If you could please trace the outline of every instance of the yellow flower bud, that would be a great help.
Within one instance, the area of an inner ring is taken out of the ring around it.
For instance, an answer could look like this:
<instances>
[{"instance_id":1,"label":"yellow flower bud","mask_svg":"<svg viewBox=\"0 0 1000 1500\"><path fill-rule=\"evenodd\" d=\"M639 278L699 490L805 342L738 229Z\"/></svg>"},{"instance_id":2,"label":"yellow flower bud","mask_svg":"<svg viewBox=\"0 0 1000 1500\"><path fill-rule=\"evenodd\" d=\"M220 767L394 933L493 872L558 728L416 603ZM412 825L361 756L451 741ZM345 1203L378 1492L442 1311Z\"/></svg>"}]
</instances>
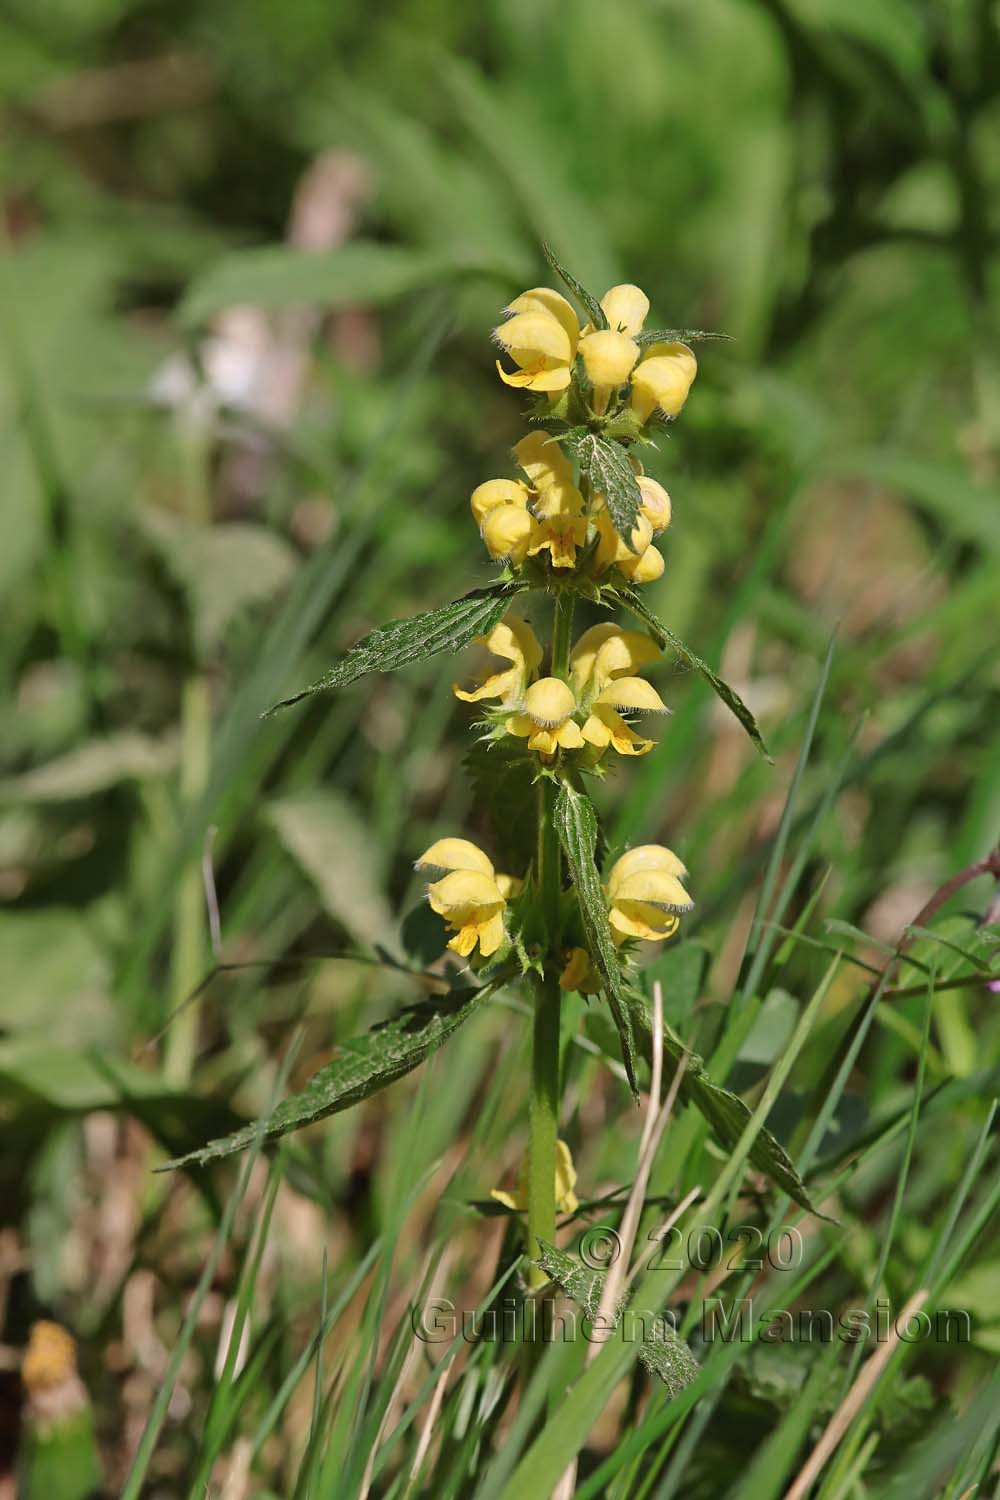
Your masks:
<instances>
[{"instance_id":1,"label":"yellow flower bud","mask_svg":"<svg viewBox=\"0 0 1000 1500\"><path fill-rule=\"evenodd\" d=\"M579 349L588 377L595 388L612 388L622 385L628 378L639 356L639 346L625 334L609 330L601 330L586 335L580 342Z\"/></svg>"},{"instance_id":2,"label":"yellow flower bud","mask_svg":"<svg viewBox=\"0 0 1000 1500\"><path fill-rule=\"evenodd\" d=\"M574 991L586 995L597 993L602 987L601 980L586 950L575 946L569 952L559 979L560 987L567 991Z\"/></svg>"},{"instance_id":3,"label":"yellow flower bud","mask_svg":"<svg viewBox=\"0 0 1000 1500\"><path fill-rule=\"evenodd\" d=\"M638 558L619 562L620 571L633 582L643 584L655 581L663 574L665 565L663 556L655 546L648 546Z\"/></svg>"},{"instance_id":4,"label":"yellow flower bud","mask_svg":"<svg viewBox=\"0 0 1000 1500\"><path fill-rule=\"evenodd\" d=\"M667 417L675 417L683 406L697 372L697 360L692 350L681 342L655 344L647 350L632 376L631 407L643 423L659 408Z\"/></svg>"},{"instance_id":5,"label":"yellow flower bud","mask_svg":"<svg viewBox=\"0 0 1000 1500\"><path fill-rule=\"evenodd\" d=\"M640 288L632 284L623 284L611 288L601 300L601 307L604 312L611 330L622 332L633 338L641 331L649 311L649 299Z\"/></svg>"},{"instance_id":6,"label":"yellow flower bud","mask_svg":"<svg viewBox=\"0 0 1000 1500\"><path fill-rule=\"evenodd\" d=\"M491 557L495 559L507 559L516 564L522 563L529 551L537 530L536 522L527 511L514 504L500 505L488 514L482 526L482 537Z\"/></svg>"},{"instance_id":7,"label":"yellow flower bud","mask_svg":"<svg viewBox=\"0 0 1000 1500\"><path fill-rule=\"evenodd\" d=\"M571 689L563 680L553 677L547 677L539 680L530 687L525 695L524 710L539 725L549 728L556 727L576 710L576 701Z\"/></svg>"},{"instance_id":8,"label":"yellow flower bud","mask_svg":"<svg viewBox=\"0 0 1000 1500\"><path fill-rule=\"evenodd\" d=\"M654 534L664 530L670 525L672 510L670 498L663 486L649 476L641 475L636 479L642 496L641 513L650 523Z\"/></svg>"},{"instance_id":9,"label":"yellow flower bud","mask_svg":"<svg viewBox=\"0 0 1000 1500\"><path fill-rule=\"evenodd\" d=\"M521 481L505 479L493 479L480 484L472 493L470 504L473 516L480 528L489 513L502 505L516 505L526 509L529 496L528 488Z\"/></svg>"}]
</instances>

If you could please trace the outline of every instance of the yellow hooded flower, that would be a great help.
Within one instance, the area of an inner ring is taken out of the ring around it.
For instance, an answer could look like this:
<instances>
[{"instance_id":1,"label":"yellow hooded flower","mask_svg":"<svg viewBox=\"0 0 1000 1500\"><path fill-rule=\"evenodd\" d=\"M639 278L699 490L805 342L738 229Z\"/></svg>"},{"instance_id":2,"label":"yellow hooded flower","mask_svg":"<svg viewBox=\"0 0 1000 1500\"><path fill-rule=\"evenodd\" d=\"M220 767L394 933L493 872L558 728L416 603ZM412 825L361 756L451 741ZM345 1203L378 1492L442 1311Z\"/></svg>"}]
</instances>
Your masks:
<instances>
[{"instance_id":1,"label":"yellow hooded flower","mask_svg":"<svg viewBox=\"0 0 1000 1500\"><path fill-rule=\"evenodd\" d=\"M571 718L577 709L577 703L571 688L559 678L547 677L536 681L526 692L521 711L508 718L505 725L507 732L515 737L528 739L528 748L549 759L558 748L577 749L582 747L583 739L579 725Z\"/></svg>"},{"instance_id":2,"label":"yellow hooded flower","mask_svg":"<svg viewBox=\"0 0 1000 1500\"><path fill-rule=\"evenodd\" d=\"M574 689L579 699L586 699L592 692L598 692L615 678L633 674L641 667L659 656L660 650L652 639L643 632L625 629L613 623L605 622L591 627L578 638L570 657L570 673Z\"/></svg>"},{"instance_id":3,"label":"yellow hooded flower","mask_svg":"<svg viewBox=\"0 0 1000 1500\"><path fill-rule=\"evenodd\" d=\"M445 919L447 926L455 933L446 946L463 957L468 957L478 944L483 958L488 957L500 947L505 937L503 916L508 896L515 895L522 883L509 876L497 875L491 862L483 851L469 841L458 838L445 838L435 842L416 862L416 868L448 871L443 877L428 885L426 894L432 909Z\"/></svg>"},{"instance_id":4,"label":"yellow hooded flower","mask_svg":"<svg viewBox=\"0 0 1000 1500\"><path fill-rule=\"evenodd\" d=\"M645 713L668 713L669 710L651 684L639 677L619 677L608 683L598 694L591 704L590 714L582 729L583 739L601 750L609 745L621 755L641 755L647 753L655 743L636 734L622 716L626 714Z\"/></svg>"},{"instance_id":5,"label":"yellow hooded flower","mask_svg":"<svg viewBox=\"0 0 1000 1500\"><path fill-rule=\"evenodd\" d=\"M612 287L601 300L600 304L612 331L623 333L634 339L641 331L649 311L649 299L640 288L632 284L623 284Z\"/></svg>"},{"instance_id":6,"label":"yellow hooded flower","mask_svg":"<svg viewBox=\"0 0 1000 1500\"><path fill-rule=\"evenodd\" d=\"M664 559L652 542L654 524L647 513L647 505L642 506L627 544L616 532L602 497L594 513L594 519L598 534L598 544L594 558L595 571L599 573L613 566L631 581L638 583L650 582L661 576L664 570Z\"/></svg>"},{"instance_id":7,"label":"yellow hooded flower","mask_svg":"<svg viewBox=\"0 0 1000 1500\"><path fill-rule=\"evenodd\" d=\"M641 474L636 477L642 500L639 513L649 521L654 534L658 534L667 528L671 522L672 508L670 498L663 486L649 476Z\"/></svg>"},{"instance_id":8,"label":"yellow hooded flower","mask_svg":"<svg viewBox=\"0 0 1000 1500\"><path fill-rule=\"evenodd\" d=\"M519 368L508 374L497 360L497 368L501 378L507 385L539 391L559 391L568 386L571 377L570 370L579 342L579 323L573 308L562 295L548 288L534 288L514 299L506 310L514 315L494 330L494 336Z\"/></svg>"},{"instance_id":9,"label":"yellow hooded flower","mask_svg":"<svg viewBox=\"0 0 1000 1500\"><path fill-rule=\"evenodd\" d=\"M654 411L658 409L669 418L675 417L683 407L697 372L697 360L692 350L682 342L654 344L648 348L632 374L631 389L631 407L642 422L646 422Z\"/></svg>"},{"instance_id":10,"label":"yellow hooded flower","mask_svg":"<svg viewBox=\"0 0 1000 1500\"><path fill-rule=\"evenodd\" d=\"M585 949L573 946L566 955L566 960L559 978L559 984L562 989L588 995L598 993L602 987L601 979Z\"/></svg>"},{"instance_id":11,"label":"yellow hooded flower","mask_svg":"<svg viewBox=\"0 0 1000 1500\"><path fill-rule=\"evenodd\" d=\"M470 506L488 551L494 559L508 559L515 563L523 562L537 531L536 523L528 510L529 489L520 480L494 479L479 485L472 494Z\"/></svg>"},{"instance_id":12,"label":"yellow hooded flower","mask_svg":"<svg viewBox=\"0 0 1000 1500\"><path fill-rule=\"evenodd\" d=\"M587 526L582 495L575 483L572 466L559 444L545 431L538 430L529 434L516 445L513 452L518 463L528 477L534 493L532 507L537 520L534 532L527 545L527 555L534 555L548 549L555 568L573 568L577 551L586 542Z\"/></svg>"},{"instance_id":13,"label":"yellow hooded flower","mask_svg":"<svg viewBox=\"0 0 1000 1500\"><path fill-rule=\"evenodd\" d=\"M555 1199L557 1212L561 1214L574 1214L579 1205L574 1191L577 1175L569 1148L564 1141L557 1139L555 1153ZM528 1202L527 1163L526 1158L520 1174L516 1192L512 1194L500 1189L492 1189L490 1197L512 1210L520 1212L526 1211Z\"/></svg>"},{"instance_id":14,"label":"yellow hooded flower","mask_svg":"<svg viewBox=\"0 0 1000 1500\"><path fill-rule=\"evenodd\" d=\"M453 694L464 702L475 702L487 699L499 699L501 707L512 708L522 700L529 684L536 675L543 656L542 648L530 626L514 614L508 614L480 641L491 653L512 663L507 669L489 674L471 691L465 691L454 683Z\"/></svg>"},{"instance_id":15,"label":"yellow hooded flower","mask_svg":"<svg viewBox=\"0 0 1000 1500\"><path fill-rule=\"evenodd\" d=\"M629 937L660 942L673 935L679 925L679 914L691 910L693 902L681 882L687 871L673 851L658 845L642 845L628 851L611 867L606 888L609 904L609 920L615 942L620 943Z\"/></svg>"}]
</instances>

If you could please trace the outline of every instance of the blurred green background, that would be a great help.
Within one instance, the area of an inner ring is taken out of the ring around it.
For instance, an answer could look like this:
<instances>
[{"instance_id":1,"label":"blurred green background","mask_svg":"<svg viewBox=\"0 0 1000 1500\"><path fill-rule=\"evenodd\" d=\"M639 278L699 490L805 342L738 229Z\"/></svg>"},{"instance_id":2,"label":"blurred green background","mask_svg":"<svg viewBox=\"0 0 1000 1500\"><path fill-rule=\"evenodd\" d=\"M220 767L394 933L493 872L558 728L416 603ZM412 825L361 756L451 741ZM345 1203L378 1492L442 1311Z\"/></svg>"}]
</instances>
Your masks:
<instances>
[{"instance_id":1,"label":"blurred green background","mask_svg":"<svg viewBox=\"0 0 1000 1500\"><path fill-rule=\"evenodd\" d=\"M0 728L0 1090L5 1138L2 1275L10 1349L43 1311L75 1329L112 1476L125 1470L218 1204L147 1171L160 1146L173 1153L264 1109L295 1019L307 1018L295 1079L410 992L399 975L307 956L382 945L401 955L400 922L419 896L411 861L440 833L492 837L462 770L469 720L449 686L474 663L430 663L261 722L264 707L309 681L371 625L442 603L491 576L467 508L475 484L511 470L508 450L522 430L518 396L497 381L488 334L511 295L547 279L541 240L596 293L623 279L648 291L654 324L725 330L732 343L700 345L700 373L684 415L648 465L674 499L665 575L646 595L652 607L748 698L777 757L768 768L694 678L665 670L658 685L675 711L655 752L601 788L613 841L665 840L685 855L712 964L704 993L708 1034L736 978L760 869L780 814L831 635L837 643L795 824L844 781L804 860L786 920L821 888L810 931L834 916L889 942L947 876L989 851L999 826L1000 374L1000 38L994 4L857 0L425 0L421 2L210 0L8 0L0 24L4 249L0 263L0 579L5 713ZM414 1095L409 1083L309 1138L279 1223L284 1350L313 1304L321 1244L351 1263L382 1224ZM938 1076L973 1074L998 1040L994 998L967 991L935 1013ZM446 1071L454 1096L405 1169L415 1179L482 1106L489 1026ZM481 1195L515 1165L523 1119L519 1076L509 1071L466 1187ZM855 1104L904 1096L913 1050L898 1032L876 1027ZM222 960L235 966L167 1024L213 963L200 866L215 871ZM593 1184L624 1175L588 1126L577 1145ZM191 1473L190 1433L174 1411L162 1473ZM184 1384L195 1410L210 1374L220 1308ZM958 1129L928 1171L946 1184L968 1146ZM492 1034L513 1067L523 1038L509 1019ZM813 960L795 951L781 980L794 994ZM856 984L831 999L830 1036Z\"/></svg>"}]
</instances>

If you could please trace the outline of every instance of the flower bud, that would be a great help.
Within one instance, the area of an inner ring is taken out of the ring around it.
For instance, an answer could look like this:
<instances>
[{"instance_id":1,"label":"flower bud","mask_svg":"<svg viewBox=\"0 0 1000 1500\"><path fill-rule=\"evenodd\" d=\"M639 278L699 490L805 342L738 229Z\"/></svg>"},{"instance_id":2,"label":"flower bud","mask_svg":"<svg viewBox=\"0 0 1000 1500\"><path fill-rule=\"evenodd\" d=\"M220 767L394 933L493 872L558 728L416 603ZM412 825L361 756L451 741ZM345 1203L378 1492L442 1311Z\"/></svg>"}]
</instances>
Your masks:
<instances>
[{"instance_id":1,"label":"flower bud","mask_svg":"<svg viewBox=\"0 0 1000 1500\"><path fill-rule=\"evenodd\" d=\"M541 678L529 688L525 697L524 712L540 726L553 727L563 723L576 709L576 700L570 687L563 680L553 677Z\"/></svg>"},{"instance_id":2,"label":"flower bud","mask_svg":"<svg viewBox=\"0 0 1000 1500\"><path fill-rule=\"evenodd\" d=\"M607 318L610 330L624 333L634 338L641 330L649 311L649 299L640 288L632 284L623 284L611 288L601 300L601 307Z\"/></svg>"},{"instance_id":3,"label":"flower bud","mask_svg":"<svg viewBox=\"0 0 1000 1500\"><path fill-rule=\"evenodd\" d=\"M489 512L482 525L482 537L491 557L496 560L509 558L514 563L522 563L527 554L537 528L534 519L526 510L515 504L504 504Z\"/></svg>"},{"instance_id":4,"label":"flower bud","mask_svg":"<svg viewBox=\"0 0 1000 1500\"><path fill-rule=\"evenodd\" d=\"M655 581L663 574L665 565L663 556L655 546L648 546L639 557L621 562L618 565L622 573L632 581L639 584L643 584Z\"/></svg>"},{"instance_id":5,"label":"flower bud","mask_svg":"<svg viewBox=\"0 0 1000 1500\"><path fill-rule=\"evenodd\" d=\"M631 406L644 423L657 408L668 417L675 417L683 406L697 371L697 361L692 350L681 342L652 345L633 373Z\"/></svg>"},{"instance_id":6,"label":"flower bud","mask_svg":"<svg viewBox=\"0 0 1000 1500\"><path fill-rule=\"evenodd\" d=\"M505 479L492 479L481 484L473 491L470 501L472 513L477 523L481 528L488 513L502 505L514 505L525 508L528 500L528 488L520 481Z\"/></svg>"},{"instance_id":7,"label":"flower bud","mask_svg":"<svg viewBox=\"0 0 1000 1500\"><path fill-rule=\"evenodd\" d=\"M654 534L664 530L669 526L672 514L670 497L663 486L649 476L641 475L636 479L642 496L641 513L651 524Z\"/></svg>"},{"instance_id":8,"label":"flower bud","mask_svg":"<svg viewBox=\"0 0 1000 1500\"><path fill-rule=\"evenodd\" d=\"M635 341L625 334L610 330L592 332L581 339L579 347L588 377L594 386L614 388L623 384L628 378L638 358L639 349Z\"/></svg>"}]
</instances>

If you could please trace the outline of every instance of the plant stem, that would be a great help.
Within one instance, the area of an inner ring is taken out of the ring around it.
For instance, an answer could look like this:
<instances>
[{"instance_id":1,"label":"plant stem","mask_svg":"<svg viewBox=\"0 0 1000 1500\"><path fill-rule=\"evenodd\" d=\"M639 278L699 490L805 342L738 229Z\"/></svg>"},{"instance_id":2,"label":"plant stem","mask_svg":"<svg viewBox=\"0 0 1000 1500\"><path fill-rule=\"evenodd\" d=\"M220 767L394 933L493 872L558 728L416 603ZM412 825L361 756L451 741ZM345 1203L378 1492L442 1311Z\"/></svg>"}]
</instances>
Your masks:
<instances>
[{"instance_id":1,"label":"plant stem","mask_svg":"<svg viewBox=\"0 0 1000 1500\"><path fill-rule=\"evenodd\" d=\"M560 1010L562 854L554 817L557 782L545 775L538 782L537 880L546 936L544 975L538 980L533 1035L531 1092L529 1110L528 1198L528 1258L533 1261L537 1257L540 1239L555 1241L555 1160L560 1096ZM555 600L551 661L551 674L566 677L568 670L575 597L570 591L557 593ZM529 1270L529 1284L543 1286L547 1277L534 1265Z\"/></svg>"},{"instance_id":2,"label":"plant stem","mask_svg":"<svg viewBox=\"0 0 1000 1500\"><path fill-rule=\"evenodd\" d=\"M565 677L568 673L575 599L575 595L567 590L556 594L555 599L551 661L551 675Z\"/></svg>"},{"instance_id":3,"label":"plant stem","mask_svg":"<svg viewBox=\"0 0 1000 1500\"><path fill-rule=\"evenodd\" d=\"M187 1001L202 979L205 964L206 916L200 861L193 860L183 872L177 892L171 971L171 1012L180 1007L167 1033L163 1070L169 1082L181 1088L189 1082L196 1054L201 1008L199 1001ZM198 799L206 786L210 752L211 714L209 683L204 673L195 671L183 683L181 706L181 743L180 796L182 812Z\"/></svg>"}]
</instances>

